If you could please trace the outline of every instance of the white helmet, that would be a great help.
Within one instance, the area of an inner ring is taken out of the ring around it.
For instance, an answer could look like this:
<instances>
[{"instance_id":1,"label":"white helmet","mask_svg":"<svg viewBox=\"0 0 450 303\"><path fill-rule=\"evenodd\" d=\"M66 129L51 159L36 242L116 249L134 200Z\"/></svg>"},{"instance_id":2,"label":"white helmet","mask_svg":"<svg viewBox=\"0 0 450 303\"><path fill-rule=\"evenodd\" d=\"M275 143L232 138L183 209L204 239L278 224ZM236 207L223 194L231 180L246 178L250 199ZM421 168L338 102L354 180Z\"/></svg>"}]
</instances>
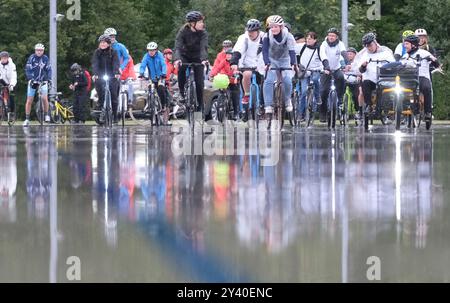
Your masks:
<instances>
[{"instance_id":1,"label":"white helmet","mask_svg":"<svg viewBox=\"0 0 450 303\"><path fill-rule=\"evenodd\" d=\"M282 17L278 15L272 15L274 16L270 16L268 22L270 27L270 25L277 25L282 26L284 25L284 21Z\"/></svg>"},{"instance_id":2,"label":"white helmet","mask_svg":"<svg viewBox=\"0 0 450 303\"><path fill-rule=\"evenodd\" d=\"M45 48L43 44L39 43L35 45L35 50L45 50Z\"/></svg>"},{"instance_id":3,"label":"white helmet","mask_svg":"<svg viewBox=\"0 0 450 303\"><path fill-rule=\"evenodd\" d=\"M148 50L155 50L159 47L158 46L156 42L150 42L149 44L148 42L147 49Z\"/></svg>"},{"instance_id":4,"label":"white helmet","mask_svg":"<svg viewBox=\"0 0 450 303\"><path fill-rule=\"evenodd\" d=\"M113 28L107 28L104 32L105 35L109 35L109 36L113 35L117 35L117 31Z\"/></svg>"},{"instance_id":5,"label":"white helmet","mask_svg":"<svg viewBox=\"0 0 450 303\"><path fill-rule=\"evenodd\" d=\"M416 29L414 34L417 36L427 36L427 31L424 29Z\"/></svg>"}]
</instances>

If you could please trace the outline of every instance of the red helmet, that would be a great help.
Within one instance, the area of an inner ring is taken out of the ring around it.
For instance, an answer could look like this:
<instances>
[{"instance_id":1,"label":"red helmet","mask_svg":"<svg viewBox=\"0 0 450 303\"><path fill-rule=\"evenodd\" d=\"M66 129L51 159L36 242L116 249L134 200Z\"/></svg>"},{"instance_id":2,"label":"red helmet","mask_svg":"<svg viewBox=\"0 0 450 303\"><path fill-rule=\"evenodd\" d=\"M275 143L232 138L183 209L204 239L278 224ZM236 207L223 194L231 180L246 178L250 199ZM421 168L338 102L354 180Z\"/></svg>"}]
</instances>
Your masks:
<instances>
[{"instance_id":1,"label":"red helmet","mask_svg":"<svg viewBox=\"0 0 450 303\"><path fill-rule=\"evenodd\" d=\"M164 56L166 54L171 54L174 52L170 49L168 48L164 50L163 52Z\"/></svg>"}]
</instances>

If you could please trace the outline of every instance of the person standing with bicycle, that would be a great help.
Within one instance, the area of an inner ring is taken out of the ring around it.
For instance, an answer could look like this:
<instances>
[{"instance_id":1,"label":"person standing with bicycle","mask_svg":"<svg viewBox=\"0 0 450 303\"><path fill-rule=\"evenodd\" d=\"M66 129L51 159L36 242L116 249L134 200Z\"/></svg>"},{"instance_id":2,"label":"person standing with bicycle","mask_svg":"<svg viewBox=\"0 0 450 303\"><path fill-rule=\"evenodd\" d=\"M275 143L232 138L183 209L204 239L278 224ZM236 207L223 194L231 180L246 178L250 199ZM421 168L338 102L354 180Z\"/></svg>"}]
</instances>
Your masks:
<instances>
[{"instance_id":1,"label":"person standing with bicycle","mask_svg":"<svg viewBox=\"0 0 450 303\"><path fill-rule=\"evenodd\" d=\"M48 57L44 54L45 48L43 44L39 43L35 45L35 53L30 56L26 64L26 75L28 82L27 93L27 97L25 109L26 113L26 118L23 124L26 128L30 122L30 117L31 109L36 90L40 87L41 92L42 96L43 108L45 115L44 121L49 124L50 120L50 117L48 113L49 108L48 99L48 85L47 83L41 86L41 82L47 82L51 84L52 71L50 61Z\"/></svg>"},{"instance_id":2,"label":"person standing with bicycle","mask_svg":"<svg viewBox=\"0 0 450 303\"><path fill-rule=\"evenodd\" d=\"M306 100L307 92L308 85L311 78L314 84L314 97L313 108L312 112L315 113L317 109L317 103L320 98L320 72L323 68L319 53L319 46L317 40L317 34L314 32L308 32L306 38L306 42L299 51L299 55L301 67L301 69L304 69L304 75L301 79L301 89L300 110L301 120L305 119ZM314 72L309 72L308 70L312 70Z\"/></svg>"},{"instance_id":3,"label":"person standing with bicycle","mask_svg":"<svg viewBox=\"0 0 450 303\"><path fill-rule=\"evenodd\" d=\"M82 67L79 64L75 63L70 68L72 75L72 82L69 87L74 93L74 101L73 106L74 122L84 124L86 119L85 118L85 113L86 103L88 96L88 80L86 76Z\"/></svg>"},{"instance_id":4,"label":"person standing with bicycle","mask_svg":"<svg viewBox=\"0 0 450 303\"><path fill-rule=\"evenodd\" d=\"M344 75L341 69L341 58L342 56L346 64L348 61L345 44L339 39L340 32L334 27L328 30L326 39L322 43L320 47L320 55L324 68L324 73L321 77L320 82L321 97L320 118L320 122L325 122L325 119L327 111L327 102L329 93L331 86L331 77L334 76L337 91L338 101L338 105L342 104L343 97L345 90L345 82Z\"/></svg>"},{"instance_id":5,"label":"person standing with bicycle","mask_svg":"<svg viewBox=\"0 0 450 303\"><path fill-rule=\"evenodd\" d=\"M194 63L206 65L208 64L208 34L205 29L204 21L205 17L200 11L191 11L186 14L185 19L186 22L177 33L175 44L175 48L174 63L175 67L179 67L178 77L180 94L183 102L184 103L186 99L185 93L186 73L187 66L183 65L183 63ZM193 68L196 87L197 102L198 106L197 111L203 112L204 104L203 100L204 82L204 66L198 65L194 65Z\"/></svg>"},{"instance_id":6,"label":"person standing with bicycle","mask_svg":"<svg viewBox=\"0 0 450 303\"><path fill-rule=\"evenodd\" d=\"M261 24L259 20L255 19L249 19L246 24L246 31L244 34L240 35L233 49L233 56L230 62L233 73L238 73L238 68L248 68L246 69L256 68L257 82L259 86L263 83L264 63L262 56L262 40L264 36L264 32L261 31ZM241 101L244 112L244 117L248 113L249 107L250 90L252 74L252 70L245 70L242 74L242 86L244 93L244 95Z\"/></svg>"},{"instance_id":7,"label":"person standing with bicycle","mask_svg":"<svg viewBox=\"0 0 450 303\"><path fill-rule=\"evenodd\" d=\"M168 116L168 107L166 93L166 82L167 68L163 54L158 50L158 46L156 42L150 42L147 46L147 54L145 54L140 65L140 73L139 78L143 80L146 69L148 69L148 74L151 81L155 84L159 98L160 98L161 104L166 115Z\"/></svg>"},{"instance_id":8,"label":"person standing with bicycle","mask_svg":"<svg viewBox=\"0 0 450 303\"><path fill-rule=\"evenodd\" d=\"M359 68L355 62L355 58L358 52L355 48L349 47L347 51L348 61L350 67L347 67L344 71L344 75L346 79L346 85L350 90L352 99L356 113L355 114L355 120L359 120L360 107L358 102L359 98L360 88L361 73L359 72Z\"/></svg>"},{"instance_id":9,"label":"person standing with bicycle","mask_svg":"<svg viewBox=\"0 0 450 303\"><path fill-rule=\"evenodd\" d=\"M362 91L364 98L364 103L366 107L371 104L372 92L376 89L377 77L377 71L378 63L368 61L375 60L385 61L384 63L394 62L395 60L393 53L389 48L384 46L380 46L376 40L376 35L373 33L366 33L362 39L362 43L365 48L366 49L362 51L358 60L359 70L362 74ZM360 116L365 111L360 106Z\"/></svg>"},{"instance_id":10,"label":"person standing with bicycle","mask_svg":"<svg viewBox=\"0 0 450 303\"><path fill-rule=\"evenodd\" d=\"M274 84L277 79L277 71L269 68L292 68L292 71L288 70L282 72L282 77L284 92L284 100L286 108L286 112L292 112L293 108L291 99L292 87L292 79L294 75L294 70L296 66L295 41L293 36L284 25L284 21L282 17L274 14L268 21L270 29L266 36L264 37L262 49L263 59L266 66L267 77L263 85L263 89L265 106L265 113L269 114L273 113Z\"/></svg>"},{"instance_id":11,"label":"person standing with bicycle","mask_svg":"<svg viewBox=\"0 0 450 303\"><path fill-rule=\"evenodd\" d=\"M13 91L17 83L17 74L16 67L13 61L10 57L8 52L2 51L0 54L0 83L6 87L8 87L9 95L9 101L6 105L8 116L8 121L14 120L15 107Z\"/></svg>"},{"instance_id":12,"label":"person standing with bicycle","mask_svg":"<svg viewBox=\"0 0 450 303\"><path fill-rule=\"evenodd\" d=\"M111 40L109 36L103 34L98 39L99 45L97 49L96 49L92 58L92 68L93 74L92 78L95 84L95 88L97 92L99 101L97 104L97 109L100 110L102 109L105 96L105 81L102 77L106 76L110 79L108 80L113 114L113 122L117 123L118 119L117 115L118 99L118 91L120 75L120 63L117 52L111 47ZM100 116L100 122L103 122L104 117Z\"/></svg>"}]
</instances>

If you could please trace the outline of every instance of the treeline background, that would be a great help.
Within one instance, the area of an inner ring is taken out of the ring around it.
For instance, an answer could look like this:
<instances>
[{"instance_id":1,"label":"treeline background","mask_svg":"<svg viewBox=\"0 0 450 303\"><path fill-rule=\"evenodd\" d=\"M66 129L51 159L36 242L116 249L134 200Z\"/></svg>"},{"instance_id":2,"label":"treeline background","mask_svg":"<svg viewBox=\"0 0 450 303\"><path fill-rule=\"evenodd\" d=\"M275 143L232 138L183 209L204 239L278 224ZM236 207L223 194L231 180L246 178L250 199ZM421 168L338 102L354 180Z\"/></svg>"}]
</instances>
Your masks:
<instances>
[{"instance_id":1,"label":"treeline background","mask_svg":"<svg viewBox=\"0 0 450 303\"><path fill-rule=\"evenodd\" d=\"M108 27L114 27L119 33L118 40L126 45L136 63L140 62L148 42L156 41L162 50L167 47L173 48L176 33L183 23L186 12L192 9L201 10L206 16L206 24L209 35L209 51L211 63L220 50L222 40L229 39L235 42L238 36L243 33L246 21L252 17L264 21L268 15L279 14L293 26L293 32L316 31L322 41L329 26L341 28L341 0L286 0L282 1L264 0L242 0L238 1L218 0L112 0L108 1L92 0L81 0L81 20L70 21L66 19L58 23L58 90L70 97L68 71L71 64L77 62L90 69L91 56L97 45L96 38ZM364 33L370 31L376 32L380 43L393 49L401 40L401 33L407 29L425 28L429 34L430 44L440 51L440 59L444 64L446 75L437 75L433 77L435 117L441 119L450 119L448 64L450 60L450 28L447 23L450 12L450 0L405 1L381 0L381 20L369 20L366 14L371 5L365 1L349 0L349 22L355 25L349 32L349 45L361 50L361 38ZM8 50L17 66L19 82L16 93L19 117L23 114L26 86L24 68L28 56L34 52L33 48L36 43L43 42L48 50L49 32L49 0L0 0L0 50ZM58 2L58 13L65 14L72 5L63 0Z\"/></svg>"}]
</instances>

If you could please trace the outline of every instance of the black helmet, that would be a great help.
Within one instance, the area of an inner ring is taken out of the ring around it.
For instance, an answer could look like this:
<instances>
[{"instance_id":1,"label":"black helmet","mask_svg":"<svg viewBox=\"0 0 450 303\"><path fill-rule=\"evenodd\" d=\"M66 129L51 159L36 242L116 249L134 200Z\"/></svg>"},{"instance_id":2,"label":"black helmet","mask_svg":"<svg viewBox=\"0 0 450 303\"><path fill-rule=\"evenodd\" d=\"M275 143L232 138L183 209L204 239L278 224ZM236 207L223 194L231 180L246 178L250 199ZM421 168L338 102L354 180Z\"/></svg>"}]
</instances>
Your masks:
<instances>
[{"instance_id":1,"label":"black helmet","mask_svg":"<svg viewBox=\"0 0 450 303\"><path fill-rule=\"evenodd\" d=\"M9 53L7 51L3 51L1 52L0 53L0 58L7 57L9 57Z\"/></svg>"},{"instance_id":2,"label":"black helmet","mask_svg":"<svg viewBox=\"0 0 450 303\"><path fill-rule=\"evenodd\" d=\"M197 22L204 19L204 15L201 12L197 11L191 11L187 13L185 17L186 22Z\"/></svg>"},{"instance_id":3,"label":"black helmet","mask_svg":"<svg viewBox=\"0 0 450 303\"><path fill-rule=\"evenodd\" d=\"M327 34L332 33L333 33L339 36L340 34L339 30L337 28L333 27L329 29L328 28Z\"/></svg>"},{"instance_id":4,"label":"black helmet","mask_svg":"<svg viewBox=\"0 0 450 303\"><path fill-rule=\"evenodd\" d=\"M246 28L247 31L256 31L261 29L261 24L259 20L255 19L251 19L247 21Z\"/></svg>"},{"instance_id":5,"label":"black helmet","mask_svg":"<svg viewBox=\"0 0 450 303\"><path fill-rule=\"evenodd\" d=\"M100 42L104 41L108 43L109 44L111 44L111 39L109 35L103 34L98 38L98 42Z\"/></svg>"},{"instance_id":6,"label":"black helmet","mask_svg":"<svg viewBox=\"0 0 450 303\"><path fill-rule=\"evenodd\" d=\"M363 46L367 46L368 45L374 41L376 40L376 35L373 33L369 33L365 34L362 38L362 42Z\"/></svg>"},{"instance_id":7,"label":"black helmet","mask_svg":"<svg viewBox=\"0 0 450 303\"><path fill-rule=\"evenodd\" d=\"M404 40L405 42L409 42L410 43L414 46L417 47L419 46L420 38L418 36L414 35L409 35L411 36L407 36Z\"/></svg>"},{"instance_id":8,"label":"black helmet","mask_svg":"<svg viewBox=\"0 0 450 303\"><path fill-rule=\"evenodd\" d=\"M289 30L287 31L291 32L292 28L291 24L286 22L285 21L284 26Z\"/></svg>"}]
</instances>

